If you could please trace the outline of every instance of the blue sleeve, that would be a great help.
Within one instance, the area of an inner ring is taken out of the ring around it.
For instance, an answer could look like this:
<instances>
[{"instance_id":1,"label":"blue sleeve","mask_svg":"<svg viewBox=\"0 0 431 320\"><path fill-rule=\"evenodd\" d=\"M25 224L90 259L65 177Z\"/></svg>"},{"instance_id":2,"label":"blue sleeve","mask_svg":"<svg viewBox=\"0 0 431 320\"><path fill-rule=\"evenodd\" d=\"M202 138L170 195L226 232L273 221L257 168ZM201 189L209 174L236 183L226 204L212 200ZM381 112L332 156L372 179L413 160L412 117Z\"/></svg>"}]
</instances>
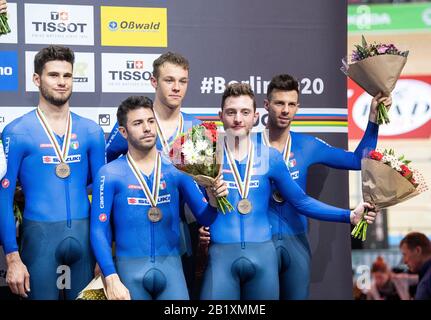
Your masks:
<instances>
[{"instance_id":1,"label":"blue sleeve","mask_svg":"<svg viewBox=\"0 0 431 320\"><path fill-rule=\"evenodd\" d=\"M96 259L105 277L116 272L115 266L112 255L112 239L111 235L112 233L110 219L113 205L115 189L114 175L109 175L105 167L102 167L95 179L94 185L92 206L91 211L90 236L91 245Z\"/></svg>"},{"instance_id":2,"label":"blue sleeve","mask_svg":"<svg viewBox=\"0 0 431 320\"><path fill-rule=\"evenodd\" d=\"M185 174L178 171L177 177L179 180L179 192L183 195L186 202L189 206L193 214L197 220L199 224L207 226L211 225L215 220L217 216L217 209L211 206L206 199L199 188L199 187L191 177Z\"/></svg>"},{"instance_id":3,"label":"blue sleeve","mask_svg":"<svg viewBox=\"0 0 431 320\"><path fill-rule=\"evenodd\" d=\"M0 181L3 178L6 173L6 169L7 163L6 165L6 160L2 143L1 139L0 141Z\"/></svg>"},{"instance_id":4,"label":"blue sleeve","mask_svg":"<svg viewBox=\"0 0 431 320\"><path fill-rule=\"evenodd\" d=\"M7 172L1 182L0 193L0 240L4 247L5 255L19 250L18 249L16 238L16 229L13 206L16 183L22 160L25 154L25 142L26 136L12 133L7 128L3 132L3 141L5 145L5 149L7 162Z\"/></svg>"},{"instance_id":5,"label":"blue sleeve","mask_svg":"<svg viewBox=\"0 0 431 320\"><path fill-rule=\"evenodd\" d=\"M363 137L361 141L354 152L350 152L343 149L334 147L329 145L320 139L316 139L315 149L313 153L316 157L315 163L320 163L333 168L352 170L361 170L361 160L368 152L376 148L379 126L373 122L369 121Z\"/></svg>"},{"instance_id":6,"label":"blue sleeve","mask_svg":"<svg viewBox=\"0 0 431 320\"><path fill-rule=\"evenodd\" d=\"M106 155L107 161L108 163L116 159L120 156L127 153L128 147L127 141L121 134L118 129L118 123L116 123L108 138L106 146Z\"/></svg>"},{"instance_id":7,"label":"blue sleeve","mask_svg":"<svg viewBox=\"0 0 431 320\"><path fill-rule=\"evenodd\" d=\"M305 194L305 193L294 181L291 177L288 169L284 162L281 154L276 149L270 148L270 177L274 182L277 188L285 200L286 200L302 214L311 218L328 221L341 222L350 223L350 211L348 210L335 207L325 204Z\"/></svg>"},{"instance_id":8,"label":"blue sleeve","mask_svg":"<svg viewBox=\"0 0 431 320\"><path fill-rule=\"evenodd\" d=\"M89 132L89 137L88 135L89 143L89 152L88 156L90 165L91 175L92 181L96 181L94 180L99 169L105 164L105 142L103 130L98 126L93 132Z\"/></svg>"}]
</instances>

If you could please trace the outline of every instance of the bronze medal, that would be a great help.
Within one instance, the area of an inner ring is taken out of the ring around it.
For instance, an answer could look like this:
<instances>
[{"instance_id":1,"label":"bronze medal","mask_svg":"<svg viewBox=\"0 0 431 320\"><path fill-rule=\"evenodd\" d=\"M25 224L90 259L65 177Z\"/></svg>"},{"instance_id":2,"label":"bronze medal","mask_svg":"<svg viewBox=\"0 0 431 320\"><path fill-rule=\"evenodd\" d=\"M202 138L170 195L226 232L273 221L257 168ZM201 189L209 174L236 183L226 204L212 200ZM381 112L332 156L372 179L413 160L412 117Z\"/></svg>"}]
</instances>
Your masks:
<instances>
[{"instance_id":1,"label":"bronze medal","mask_svg":"<svg viewBox=\"0 0 431 320\"><path fill-rule=\"evenodd\" d=\"M272 193L272 197L275 202L280 203L284 203L285 201L279 191L275 191Z\"/></svg>"},{"instance_id":2,"label":"bronze medal","mask_svg":"<svg viewBox=\"0 0 431 320\"><path fill-rule=\"evenodd\" d=\"M156 207L151 207L148 211L147 216L148 214L148 219L152 222L159 222L162 218L162 212L160 208Z\"/></svg>"},{"instance_id":3,"label":"bronze medal","mask_svg":"<svg viewBox=\"0 0 431 320\"><path fill-rule=\"evenodd\" d=\"M67 163L62 162L58 164L57 164L55 168L55 172L57 176L58 177L64 179L70 176L71 172L71 168L70 167Z\"/></svg>"},{"instance_id":4,"label":"bronze medal","mask_svg":"<svg viewBox=\"0 0 431 320\"><path fill-rule=\"evenodd\" d=\"M252 209L252 205L250 201L247 199L243 199L239 201L237 206L238 212L244 215L245 215L250 213Z\"/></svg>"},{"instance_id":5,"label":"bronze medal","mask_svg":"<svg viewBox=\"0 0 431 320\"><path fill-rule=\"evenodd\" d=\"M69 113L66 125L64 140L62 148L61 149L55 137L55 133L53 131L39 106L36 110L36 115L52 145L54 151L60 162L55 167L55 173L58 178L64 179L70 176L71 172L71 168L66 162L68 155L71 137L72 135L72 117L69 111Z\"/></svg>"}]
</instances>

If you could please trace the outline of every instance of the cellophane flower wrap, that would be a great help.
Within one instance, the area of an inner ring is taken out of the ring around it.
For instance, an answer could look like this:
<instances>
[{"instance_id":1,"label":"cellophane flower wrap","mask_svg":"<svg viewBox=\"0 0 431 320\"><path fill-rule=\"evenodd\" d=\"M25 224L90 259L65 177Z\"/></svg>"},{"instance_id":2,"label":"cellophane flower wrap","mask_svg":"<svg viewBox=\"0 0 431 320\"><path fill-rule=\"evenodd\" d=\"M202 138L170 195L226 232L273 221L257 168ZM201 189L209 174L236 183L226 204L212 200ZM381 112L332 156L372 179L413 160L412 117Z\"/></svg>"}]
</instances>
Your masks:
<instances>
[{"instance_id":1,"label":"cellophane flower wrap","mask_svg":"<svg viewBox=\"0 0 431 320\"><path fill-rule=\"evenodd\" d=\"M380 92L385 96L389 96L393 90L407 61L409 51L401 51L393 44L388 44L376 43L368 44L362 35L362 45L355 45L356 49L352 52L351 56L343 59L341 70L349 77L369 94L374 97ZM385 124L390 122L388 113L383 103L378 104L377 124Z\"/></svg>"},{"instance_id":2,"label":"cellophane flower wrap","mask_svg":"<svg viewBox=\"0 0 431 320\"><path fill-rule=\"evenodd\" d=\"M217 125L213 122L205 122L191 128L185 133L178 137L173 143L170 151L169 156L173 164L176 168L189 175L201 186L206 187L211 187L216 179L220 176L222 164L222 149L217 147L219 142L217 129ZM223 213L233 210L233 206L229 202L226 197L217 197L217 207Z\"/></svg>"},{"instance_id":3,"label":"cellophane flower wrap","mask_svg":"<svg viewBox=\"0 0 431 320\"><path fill-rule=\"evenodd\" d=\"M387 150L386 149L381 151L377 150L373 150L368 153L367 157L363 158L361 163L362 187L363 200L373 205L378 209L386 208L405 201L422 193L429 189L422 174L417 170L412 168L409 161L403 156L397 157L393 149ZM364 218L357 224L352 232L352 236L364 240L366 239L367 224Z\"/></svg>"}]
</instances>

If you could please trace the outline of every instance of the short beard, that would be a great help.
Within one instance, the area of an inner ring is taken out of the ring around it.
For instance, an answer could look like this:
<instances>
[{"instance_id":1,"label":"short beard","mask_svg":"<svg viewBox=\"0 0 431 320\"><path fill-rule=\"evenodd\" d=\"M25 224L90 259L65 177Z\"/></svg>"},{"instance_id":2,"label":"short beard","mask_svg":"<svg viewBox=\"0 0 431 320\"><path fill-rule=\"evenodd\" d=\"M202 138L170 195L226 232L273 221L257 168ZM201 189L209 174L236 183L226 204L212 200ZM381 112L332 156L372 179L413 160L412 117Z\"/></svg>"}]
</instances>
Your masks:
<instances>
[{"instance_id":1,"label":"short beard","mask_svg":"<svg viewBox=\"0 0 431 320\"><path fill-rule=\"evenodd\" d=\"M147 152L151 150L156 144L156 139L155 139L153 144L151 145L142 145L138 139L138 141L134 139L130 139L129 142L134 148L142 152Z\"/></svg>"},{"instance_id":2,"label":"short beard","mask_svg":"<svg viewBox=\"0 0 431 320\"><path fill-rule=\"evenodd\" d=\"M277 119L273 120L272 121L269 117L268 119L268 126L269 128L280 129L284 129L288 128L291 124L292 120L289 121L287 125L283 126L285 125L280 125L277 123Z\"/></svg>"},{"instance_id":3,"label":"short beard","mask_svg":"<svg viewBox=\"0 0 431 320\"><path fill-rule=\"evenodd\" d=\"M49 94L41 84L40 88L40 92L43 98L51 104L56 106L58 107L62 106L68 102L71 96L72 92L68 93L70 94L64 98L58 99Z\"/></svg>"}]
</instances>

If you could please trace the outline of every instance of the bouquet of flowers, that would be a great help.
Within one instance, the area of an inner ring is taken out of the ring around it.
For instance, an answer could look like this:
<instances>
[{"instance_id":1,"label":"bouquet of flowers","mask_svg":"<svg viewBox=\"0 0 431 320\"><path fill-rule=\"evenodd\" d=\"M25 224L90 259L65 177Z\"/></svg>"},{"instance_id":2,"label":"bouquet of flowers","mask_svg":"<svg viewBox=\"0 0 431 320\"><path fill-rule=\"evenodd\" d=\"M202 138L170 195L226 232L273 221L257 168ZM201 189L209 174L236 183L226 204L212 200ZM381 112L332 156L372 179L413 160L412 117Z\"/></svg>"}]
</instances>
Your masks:
<instances>
[{"instance_id":1,"label":"bouquet of flowers","mask_svg":"<svg viewBox=\"0 0 431 320\"><path fill-rule=\"evenodd\" d=\"M362 45L357 45L351 56L350 64L347 57L342 60L343 65L341 70L368 93L374 97L381 91L384 96L388 96L394 88L404 66L406 62L409 51L400 51L392 44L368 44L362 35ZM385 107L382 103L378 105L378 114L377 118L378 124L390 123L388 114Z\"/></svg>"},{"instance_id":2,"label":"bouquet of flowers","mask_svg":"<svg viewBox=\"0 0 431 320\"><path fill-rule=\"evenodd\" d=\"M404 158L404 156L397 157L392 149L380 151L373 150L369 152L366 158L362 159L361 167L362 179L362 191L364 201L369 203L380 209L392 206L405 201L420 194L428 189L423 176L416 170L410 167L410 161ZM366 238L367 224L364 218L360 220L351 233L354 238L361 238L363 242Z\"/></svg>"},{"instance_id":3,"label":"bouquet of flowers","mask_svg":"<svg viewBox=\"0 0 431 320\"><path fill-rule=\"evenodd\" d=\"M211 187L216 178L221 174L222 153L221 155L222 148L217 148L218 141L217 125L213 122L207 122L194 126L187 132L181 135L174 141L171 149L169 155L172 162L176 168L191 176L198 184L204 187ZM229 202L226 197L217 198L217 207L224 213L233 210L233 206Z\"/></svg>"},{"instance_id":4,"label":"bouquet of flowers","mask_svg":"<svg viewBox=\"0 0 431 320\"><path fill-rule=\"evenodd\" d=\"M11 30L9 26L8 21L7 13L0 13L0 35L6 34L11 32Z\"/></svg>"}]
</instances>

